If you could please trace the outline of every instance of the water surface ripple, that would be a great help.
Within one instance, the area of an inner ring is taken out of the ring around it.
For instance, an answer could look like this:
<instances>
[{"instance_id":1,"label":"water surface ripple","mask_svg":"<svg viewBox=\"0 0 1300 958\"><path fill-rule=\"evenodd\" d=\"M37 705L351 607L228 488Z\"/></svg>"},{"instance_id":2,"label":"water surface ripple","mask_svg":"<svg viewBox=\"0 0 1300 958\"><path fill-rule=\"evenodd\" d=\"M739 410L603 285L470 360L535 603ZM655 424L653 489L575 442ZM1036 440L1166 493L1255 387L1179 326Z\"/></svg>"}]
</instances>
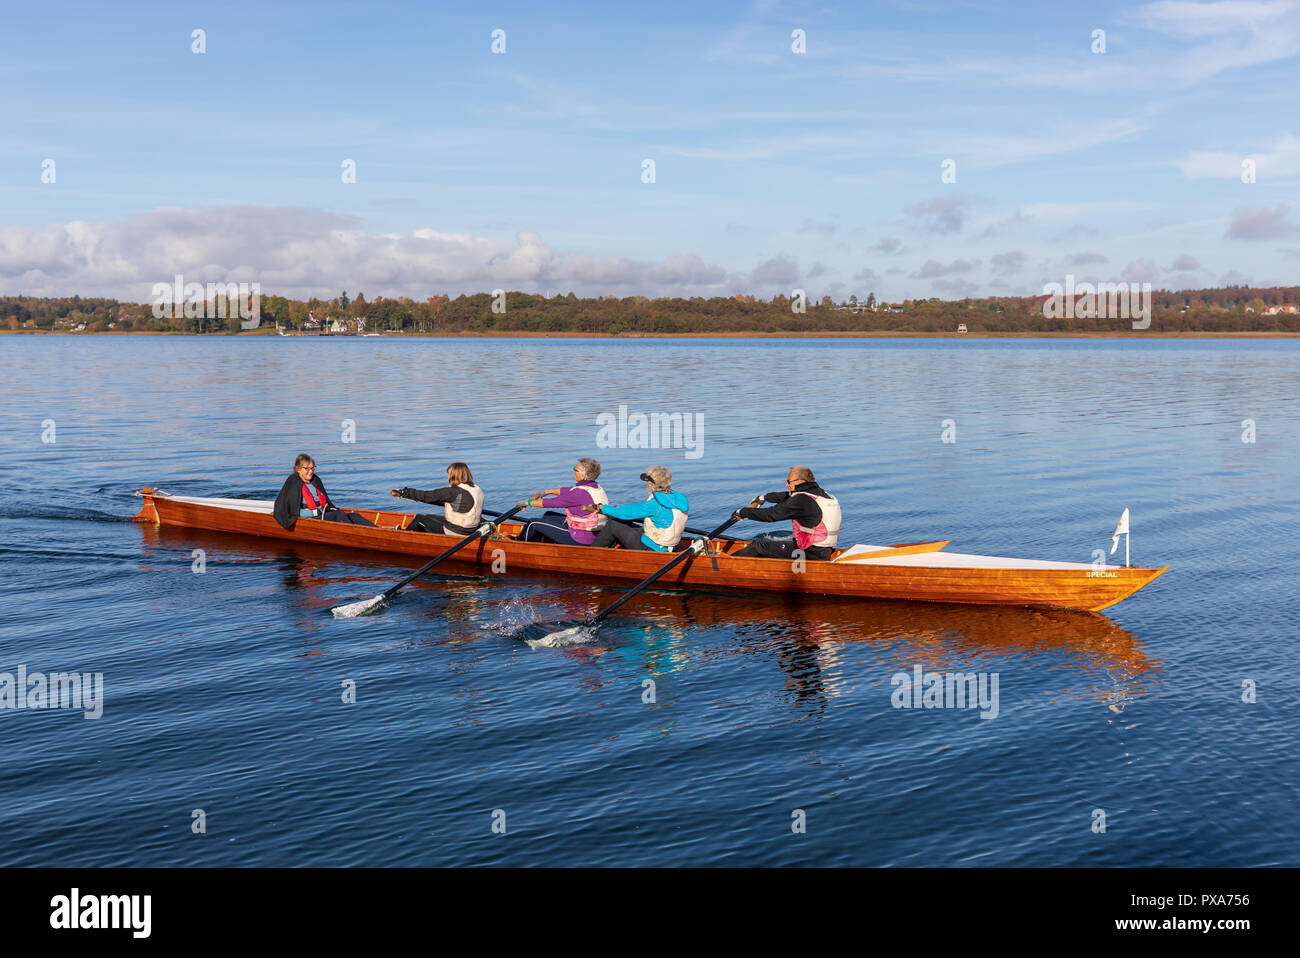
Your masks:
<instances>
[{"instance_id":1,"label":"water surface ripple","mask_svg":"<svg viewBox=\"0 0 1300 958\"><path fill-rule=\"evenodd\" d=\"M89 722L73 711L0 710L0 865L1087 865L1298 865L1295 556L1300 343L1205 340L434 340L0 336L0 670L103 672L104 716ZM711 526L758 491L780 488L788 464L808 464L846 506L845 542L951 538L953 550L1088 562L1128 506L1132 509L1134 563L1173 566L1164 578L1105 614L651 591L629 604L590 644L532 650L511 632L523 620L582 617L619 594L595 581L439 575L408 589L382 616L336 622L329 606L379 591L412 565L380 556L130 524L143 484L194 495L272 497L298 451L311 451L333 495L346 504L384 504L395 485L438 486L448 460L466 459L497 508L566 479L575 456L597 455L615 500L639 499L638 472L655 462L670 465L699 525ZM999 675L999 714L986 722L972 709L894 709L891 676L914 668ZM703 416L703 451L595 448L597 415L637 410ZM191 831L193 810L204 810L207 834ZM206 550L206 572L192 573L194 549ZM796 808L806 814L806 834L791 831ZM506 834L492 833L494 810L505 813ZM957 442L941 442L945 419L954 421ZM356 704L341 701L346 680L356 682Z\"/></svg>"}]
</instances>

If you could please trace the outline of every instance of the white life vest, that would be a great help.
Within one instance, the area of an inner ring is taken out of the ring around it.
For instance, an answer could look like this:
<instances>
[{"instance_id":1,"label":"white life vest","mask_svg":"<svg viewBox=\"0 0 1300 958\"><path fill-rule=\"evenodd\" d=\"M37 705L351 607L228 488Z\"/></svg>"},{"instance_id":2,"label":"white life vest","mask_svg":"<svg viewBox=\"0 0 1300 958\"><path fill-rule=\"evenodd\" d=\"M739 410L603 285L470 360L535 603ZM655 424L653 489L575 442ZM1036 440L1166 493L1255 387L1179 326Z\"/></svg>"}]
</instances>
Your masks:
<instances>
[{"instance_id":1,"label":"white life vest","mask_svg":"<svg viewBox=\"0 0 1300 958\"><path fill-rule=\"evenodd\" d=\"M587 514L581 507L574 507L566 510L566 523L571 530L593 532L604 527L607 521L607 517L599 512ZM593 504L604 505L609 503L607 495L599 484L581 485L577 487L585 490L590 494Z\"/></svg>"},{"instance_id":2,"label":"white life vest","mask_svg":"<svg viewBox=\"0 0 1300 958\"><path fill-rule=\"evenodd\" d=\"M798 547L805 550L811 547L834 548L837 543L842 520L841 510L837 499L832 496L818 496L810 492L805 491L792 493L792 495L806 495L817 503L822 513L822 521L815 529L804 526L796 519L792 521L793 533Z\"/></svg>"},{"instance_id":3,"label":"white life vest","mask_svg":"<svg viewBox=\"0 0 1300 958\"><path fill-rule=\"evenodd\" d=\"M673 519L670 527L662 528L654 525L650 517L646 517L643 521L643 531L646 537L665 549L672 549L679 543L688 519L687 513L675 508L670 507L673 515Z\"/></svg>"},{"instance_id":4,"label":"white life vest","mask_svg":"<svg viewBox=\"0 0 1300 958\"><path fill-rule=\"evenodd\" d=\"M444 519L449 525L472 530L477 528L481 519L484 500L484 494L480 487L471 483L457 484L456 488L463 489L471 495L473 502L469 510L464 512L456 512L450 503L444 504ZM448 529L445 534L464 534L455 529Z\"/></svg>"}]
</instances>

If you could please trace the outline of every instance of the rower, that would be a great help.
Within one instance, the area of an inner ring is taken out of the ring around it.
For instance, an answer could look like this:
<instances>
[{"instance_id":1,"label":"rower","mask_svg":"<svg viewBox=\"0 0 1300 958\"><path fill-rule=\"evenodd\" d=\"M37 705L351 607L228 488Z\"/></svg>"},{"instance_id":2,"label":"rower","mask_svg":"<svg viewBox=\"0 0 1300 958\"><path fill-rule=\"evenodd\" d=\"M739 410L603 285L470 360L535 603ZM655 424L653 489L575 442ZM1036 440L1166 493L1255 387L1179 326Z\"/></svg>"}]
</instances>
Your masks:
<instances>
[{"instance_id":1,"label":"rower","mask_svg":"<svg viewBox=\"0 0 1300 958\"><path fill-rule=\"evenodd\" d=\"M433 490L419 490L408 487L391 490L392 496L443 506L445 515L416 514L406 530L460 536L470 535L478 531L484 502L484 492L474 482L468 466L462 462L453 462L447 468L447 486Z\"/></svg>"},{"instance_id":2,"label":"rower","mask_svg":"<svg viewBox=\"0 0 1300 958\"><path fill-rule=\"evenodd\" d=\"M292 529L299 518L318 518L327 521L369 526L375 525L356 513L340 510L327 495L322 479L315 472L315 461L309 454L299 454L295 459L293 470L282 486L273 508L273 516L284 529Z\"/></svg>"},{"instance_id":3,"label":"rower","mask_svg":"<svg viewBox=\"0 0 1300 958\"><path fill-rule=\"evenodd\" d=\"M679 545L688 517L689 503L685 495L672 489L672 473L666 467L655 466L640 475L641 480L646 482L649 495L645 502L619 506L595 505L583 507L589 513L598 513L616 520L643 520L639 526L625 521L608 521L597 535L592 545L599 547L608 547L619 541L625 548L671 552Z\"/></svg>"},{"instance_id":4,"label":"rower","mask_svg":"<svg viewBox=\"0 0 1300 958\"><path fill-rule=\"evenodd\" d=\"M575 485L547 490L524 501L521 505L551 509L564 508L564 514L548 513L540 518L528 521L520 538L524 541L548 540L559 544L584 546L593 544L597 533L607 522L602 514L585 511L584 506L608 504L608 496L597 481L601 471L599 462L592 458L580 458L573 467Z\"/></svg>"},{"instance_id":5,"label":"rower","mask_svg":"<svg viewBox=\"0 0 1300 958\"><path fill-rule=\"evenodd\" d=\"M836 546L842 518L838 500L818 485L809 467L795 466L790 469L786 481L787 491L768 493L753 500L749 506L733 513L734 518L770 522L792 520L794 540L757 539L731 555L751 557L791 558L796 549L802 550L806 558L814 560L829 560ZM762 502L774 503L770 506L761 507Z\"/></svg>"}]
</instances>

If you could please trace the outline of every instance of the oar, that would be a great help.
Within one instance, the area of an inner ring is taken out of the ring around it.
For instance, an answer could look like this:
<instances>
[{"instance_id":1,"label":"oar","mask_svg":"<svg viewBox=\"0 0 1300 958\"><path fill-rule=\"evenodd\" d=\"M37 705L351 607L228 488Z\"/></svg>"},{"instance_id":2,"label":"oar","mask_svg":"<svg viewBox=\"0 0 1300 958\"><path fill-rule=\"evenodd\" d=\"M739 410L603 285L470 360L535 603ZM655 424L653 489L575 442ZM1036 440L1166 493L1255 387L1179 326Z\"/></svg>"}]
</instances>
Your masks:
<instances>
[{"instance_id":1,"label":"oar","mask_svg":"<svg viewBox=\"0 0 1300 958\"><path fill-rule=\"evenodd\" d=\"M541 623L534 623L528 626L524 630L530 640L539 642L559 633L582 629L590 629L596 626L610 614L679 564L694 555L704 551L709 539L715 538L740 519L732 517L711 532L694 540L689 548L679 553L657 571L639 583L596 615L581 622Z\"/></svg>"},{"instance_id":2,"label":"oar","mask_svg":"<svg viewBox=\"0 0 1300 958\"><path fill-rule=\"evenodd\" d=\"M460 541L437 556L415 572L403 579L381 594L371 598L335 607L331 610L334 616L340 618L361 616L383 605L398 591L470 543L485 537L491 533L495 527L521 510L524 506L520 505L503 514L493 514L500 517L494 522L486 522L474 533L463 537Z\"/></svg>"},{"instance_id":3,"label":"oar","mask_svg":"<svg viewBox=\"0 0 1300 958\"><path fill-rule=\"evenodd\" d=\"M710 538L709 534L701 530L687 526L682 530L686 533L693 535ZM713 536L711 537L721 538L727 541L749 541L744 539L728 536ZM485 509L482 514L492 516L500 516L500 513Z\"/></svg>"}]
</instances>

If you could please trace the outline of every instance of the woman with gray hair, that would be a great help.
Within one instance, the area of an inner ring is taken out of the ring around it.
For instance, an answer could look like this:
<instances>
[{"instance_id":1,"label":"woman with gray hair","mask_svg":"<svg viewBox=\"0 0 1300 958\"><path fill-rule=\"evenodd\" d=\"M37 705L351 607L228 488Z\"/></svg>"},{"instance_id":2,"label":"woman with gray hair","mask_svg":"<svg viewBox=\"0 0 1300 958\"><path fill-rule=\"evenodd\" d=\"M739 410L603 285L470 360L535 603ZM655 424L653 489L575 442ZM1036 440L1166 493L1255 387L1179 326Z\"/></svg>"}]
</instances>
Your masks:
<instances>
[{"instance_id":1,"label":"woman with gray hair","mask_svg":"<svg viewBox=\"0 0 1300 958\"><path fill-rule=\"evenodd\" d=\"M627 548L671 552L679 545L688 517L689 503L685 495L672 489L672 473L667 467L655 466L639 476L646 483L649 496L645 502L619 506L602 505L585 507L587 511L600 514L618 520L642 520L639 526L620 521L607 523L596 537L593 544L598 547L612 546L617 541Z\"/></svg>"},{"instance_id":2,"label":"woman with gray hair","mask_svg":"<svg viewBox=\"0 0 1300 958\"><path fill-rule=\"evenodd\" d=\"M316 474L314 458L304 452L296 457L292 472L283 484L273 507L273 517L284 529L292 529L299 518L314 518L326 521L347 523L372 527L373 523L354 512L346 512L340 509L326 492L320 476Z\"/></svg>"},{"instance_id":3,"label":"woman with gray hair","mask_svg":"<svg viewBox=\"0 0 1300 958\"><path fill-rule=\"evenodd\" d=\"M608 497L597 481L601 471L600 464L594 458L580 458L575 464L573 470L575 485L546 490L530 498L521 505L556 509L563 508L565 513L549 512L540 518L528 521L520 537L522 541L548 541L568 545L592 545L597 533L606 524L604 516L585 511L583 507L608 503Z\"/></svg>"}]
</instances>

